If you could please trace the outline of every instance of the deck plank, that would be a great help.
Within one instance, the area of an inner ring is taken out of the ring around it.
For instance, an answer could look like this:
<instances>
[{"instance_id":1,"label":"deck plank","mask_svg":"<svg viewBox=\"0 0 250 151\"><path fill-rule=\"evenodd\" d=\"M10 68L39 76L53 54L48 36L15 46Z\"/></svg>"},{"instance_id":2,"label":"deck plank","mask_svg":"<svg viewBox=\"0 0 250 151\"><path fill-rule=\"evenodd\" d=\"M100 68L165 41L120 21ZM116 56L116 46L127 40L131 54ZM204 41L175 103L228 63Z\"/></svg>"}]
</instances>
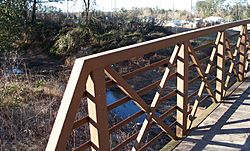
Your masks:
<instances>
[{"instance_id":1,"label":"deck plank","mask_svg":"<svg viewBox=\"0 0 250 151\"><path fill-rule=\"evenodd\" d=\"M195 151L204 150L209 151L220 150L227 151L246 150L250 150L250 76L248 79L241 84L232 94L225 99L225 103L220 104L220 106L212 113L193 131L173 150L175 151Z\"/></svg>"}]
</instances>

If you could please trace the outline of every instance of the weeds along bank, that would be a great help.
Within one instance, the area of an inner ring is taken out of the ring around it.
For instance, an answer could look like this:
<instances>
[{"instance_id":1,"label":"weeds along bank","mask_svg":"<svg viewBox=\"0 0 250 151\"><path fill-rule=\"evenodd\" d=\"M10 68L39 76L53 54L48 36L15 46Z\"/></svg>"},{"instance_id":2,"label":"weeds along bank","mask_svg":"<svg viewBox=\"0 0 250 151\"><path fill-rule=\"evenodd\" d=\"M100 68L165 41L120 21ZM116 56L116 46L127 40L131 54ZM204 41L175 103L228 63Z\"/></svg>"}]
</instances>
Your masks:
<instances>
[{"instance_id":1,"label":"weeds along bank","mask_svg":"<svg viewBox=\"0 0 250 151\"><path fill-rule=\"evenodd\" d=\"M10 149L19 150L28 150L26 149L35 150L39 150L43 149L46 145L54 120L55 119L62 95L63 90L60 78L55 77L51 76L45 77L39 77L27 75L19 76L14 76L14 75L7 78L1 78L0 85L0 98L1 102L0 107L0 145L1 150L12 150Z\"/></svg>"}]
</instances>

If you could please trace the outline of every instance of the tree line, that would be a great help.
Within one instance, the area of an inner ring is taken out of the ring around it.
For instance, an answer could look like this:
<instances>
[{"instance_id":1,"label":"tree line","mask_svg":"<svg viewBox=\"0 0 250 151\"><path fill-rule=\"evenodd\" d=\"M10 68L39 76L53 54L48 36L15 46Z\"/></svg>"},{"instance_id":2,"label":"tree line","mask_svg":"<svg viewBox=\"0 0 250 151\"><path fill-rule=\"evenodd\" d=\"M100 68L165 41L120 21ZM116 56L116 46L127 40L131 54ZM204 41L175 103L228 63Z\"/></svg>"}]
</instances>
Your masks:
<instances>
[{"instance_id":1,"label":"tree line","mask_svg":"<svg viewBox=\"0 0 250 151\"><path fill-rule=\"evenodd\" d=\"M54 2L75 1L73 0L0 0L0 52L3 52L11 49L15 49L18 48L18 44L16 42L23 36L29 32L33 32L33 30L32 29L36 27L38 23L37 22L37 17L39 9L40 8L44 7L44 4ZM80 0L83 1L84 9L85 9L82 14L84 15L86 19L85 20L87 25L89 18L89 13L91 10L91 5L96 1L94 0ZM58 13L56 8L54 10L49 13Z\"/></svg>"},{"instance_id":2,"label":"tree line","mask_svg":"<svg viewBox=\"0 0 250 151\"><path fill-rule=\"evenodd\" d=\"M237 20L246 19L250 17L250 5L249 5L247 0L237 0L231 1L230 5L226 0L206 0L204 1L198 1L196 4L196 16L203 17L216 16L220 16L224 18L228 21L232 21Z\"/></svg>"},{"instance_id":3,"label":"tree line","mask_svg":"<svg viewBox=\"0 0 250 151\"><path fill-rule=\"evenodd\" d=\"M111 28L124 31L135 31L133 27L143 27L141 22L146 21L152 22L155 19L162 21L177 19L188 19L190 20L195 17L203 18L214 15L223 17L227 21L245 19L250 17L250 5L248 5L247 0L240 0L234 1L230 5L226 3L226 0L210 0L198 1L195 6L195 13L191 13L187 11L175 10L168 10L156 8L133 8L132 10L120 9L113 12L102 12L98 10L94 10L92 6L96 5L95 0L81 0L83 5L83 10L77 17L76 14L71 13L67 16L64 12L60 12L57 8L50 7L45 10L45 15L42 12L45 3L71 1L77 1L75 0L0 0L0 53L14 49L23 49L25 42L33 39L31 38L46 37L51 38L52 44L58 39L58 35L62 35L76 27L83 29L74 31L82 31L86 35L85 39L92 39L88 37L95 37L95 41L99 41L100 37L110 35L112 29ZM52 16L47 20L43 17ZM145 18L145 16L149 16L153 18ZM49 37L47 36L53 34L53 36ZM63 40L66 44L69 42ZM31 37L28 40L27 37Z\"/></svg>"}]
</instances>

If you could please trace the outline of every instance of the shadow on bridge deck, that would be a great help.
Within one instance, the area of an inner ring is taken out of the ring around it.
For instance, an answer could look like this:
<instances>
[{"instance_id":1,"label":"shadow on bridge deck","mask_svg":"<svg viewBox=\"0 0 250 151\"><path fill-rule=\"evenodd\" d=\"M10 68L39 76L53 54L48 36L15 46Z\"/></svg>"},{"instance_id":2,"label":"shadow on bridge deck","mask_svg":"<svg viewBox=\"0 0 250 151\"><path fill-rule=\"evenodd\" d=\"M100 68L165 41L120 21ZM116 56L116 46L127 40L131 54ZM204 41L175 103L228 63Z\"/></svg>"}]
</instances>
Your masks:
<instances>
[{"instance_id":1,"label":"shadow on bridge deck","mask_svg":"<svg viewBox=\"0 0 250 151\"><path fill-rule=\"evenodd\" d=\"M219 150L250 150L250 78L248 75L248 79L241 84L231 95L226 98L224 103L223 103L213 112L186 138L173 150L178 151L187 151L212 150L210 151Z\"/></svg>"}]
</instances>

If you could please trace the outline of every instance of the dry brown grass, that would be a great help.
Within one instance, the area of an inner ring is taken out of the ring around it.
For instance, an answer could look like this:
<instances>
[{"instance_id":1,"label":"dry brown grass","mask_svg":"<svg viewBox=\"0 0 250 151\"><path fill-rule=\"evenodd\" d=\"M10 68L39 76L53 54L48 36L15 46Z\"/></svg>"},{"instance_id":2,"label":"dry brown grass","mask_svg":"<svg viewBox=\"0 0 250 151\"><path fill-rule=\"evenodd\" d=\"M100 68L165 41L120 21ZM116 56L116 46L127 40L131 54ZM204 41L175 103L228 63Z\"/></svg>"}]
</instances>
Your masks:
<instances>
[{"instance_id":1,"label":"dry brown grass","mask_svg":"<svg viewBox=\"0 0 250 151\"><path fill-rule=\"evenodd\" d=\"M0 101L1 99L0 108L0 150L44 150L55 119L60 102L64 89L64 83L57 77L50 76L46 77L29 77L29 79L17 76L14 76L7 79L3 77L0 81Z\"/></svg>"}]
</instances>

